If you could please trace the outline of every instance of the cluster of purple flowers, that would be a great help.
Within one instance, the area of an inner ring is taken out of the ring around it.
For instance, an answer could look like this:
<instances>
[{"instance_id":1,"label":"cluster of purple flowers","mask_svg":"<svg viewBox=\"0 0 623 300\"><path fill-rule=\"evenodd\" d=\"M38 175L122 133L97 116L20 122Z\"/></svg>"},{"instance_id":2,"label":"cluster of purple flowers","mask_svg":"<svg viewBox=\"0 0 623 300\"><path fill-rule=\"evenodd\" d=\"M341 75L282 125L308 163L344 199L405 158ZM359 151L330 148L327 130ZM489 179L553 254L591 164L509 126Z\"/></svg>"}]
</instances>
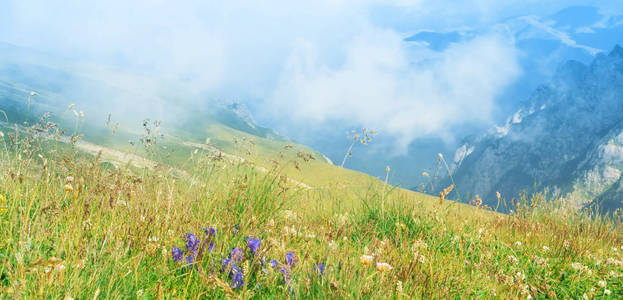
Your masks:
<instances>
[{"instance_id":1,"label":"cluster of purple flowers","mask_svg":"<svg viewBox=\"0 0 623 300\"><path fill-rule=\"evenodd\" d=\"M192 233L187 233L184 237L186 241L185 245L186 247L185 251L183 251L177 247L172 248L172 259L175 261L181 261L185 260L188 265L192 265L204 252L206 248L211 253L214 248L214 240L216 236L217 231L214 227L205 228L206 238L202 243L200 239Z\"/></svg>"},{"instance_id":2,"label":"cluster of purple flowers","mask_svg":"<svg viewBox=\"0 0 623 300\"><path fill-rule=\"evenodd\" d=\"M213 227L206 227L208 228L204 228L205 233L208 237L209 242L208 245L208 251L211 253L214 249L214 240L216 236L217 230Z\"/></svg>"},{"instance_id":3,"label":"cluster of purple flowers","mask_svg":"<svg viewBox=\"0 0 623 300\"><path fill-rule=\"evenodd\" d=\"M179 247L174 247L172 250L172 257L174 261L183 261L185 254L187 259L185 259L188 264L192 264L197 256L199 247L200 241L195 235L191 233L187 233L184 237L186 241L186 252L182 251Z\"/></svg>"},{"instance_id":4,"label":"cluster of purple flowers","mask_svg":"<svg viewBox=\"0 0 623 300\"><path fill-rule=\"evenodd\" d=\"M235 247L237 248L233 248L228 257L222 261L222 265L221 272L227 273L231 280L231 287L235 289L242 287L245 283L244 278L244 272L237 265L242 261L244 257L244 253L242 249ZM247 246L250 253L254 256L258 253L257 252L261 245L261 240L257 238L247 238Z\"/></svg>"},{"instance_id":5,"label":"cluster of purple flowers","mask_svg":"<svg viewBox=\"0 0 623 300\"><path fill-rule=\"evenodd\" d=\"M257 251L261 245L261 243L260 239L253 238L249 238L247 241L247 245L251 253L254 255L258 252Z\"/></svg>"},{"instance_id":6,"label":"cluster of purple flowers","mask_svg":"<svg viewBox=\"0 0 623 300\"><path fill-rule=\"evenodd\" d=\"M173 261L180 262L185 261L189 266L200 260L206 250L210 253L215 249L215 241L217 230L212 227L204 228L206 237L202 242L198 237L191 233L184 234L185 244L185 251L175 246L172 250L172 255ZM242 248L235 247L230 252L227 258L222 260L220 272L226 275L231 281L230 286L235 289L245 286L245 275L243 270L240 266L245 259L245 252ZM283 275L284 282L289 285L293 268L297 263L296 255L292 252L287 252L283 263L279 263L279 261L274 259L269 261L269 264L272 269L279 272ZM258 257L261 244L260 238L247 237L246 244L248 252L247 259L253 259ZM314 267L314 271L321 275L325 273L325 267L324 263L317 263ZM260 257L263 266L267 263L265 259ZM268 270L263 270L268 273Z\"/></svg>"},{"instance_id":7,"label":"cluster of purple flowers","mask_svg":"<svg viewBox=\"0 0 623 300\"><path fill-rule=\"evenodd\" d=\"M323 275L325 271L325 264L323 263L318 263L318 265L317 263L315 267L314 265L314 271L316 271L319 275Z\"/></svg>"},{"instance_id":8,"label":"cluster of purple flowers","mask_svg":"<svg viewBox=\"0 0 623 300\"><path fill-rule=\"evenodd\" d=\"M222 265L221 272L228 273L231 280L231 288L239 288L245 285L244 278L244 274L242 270L237 266L242 260L244 256L242 249L236 247L230 252L229 257L222 261Z\"/></svg>"},{"instance_id":9,"label":"cluster of purple flowers","mask_svg":"<svg viewBox=\"0 0 623 300\"><path fill-rule=\"evenodd\" d=\"M280 265L278 261L279 260L273 259L269 262L273 270L278 270L283 276L285 283L289 282L291 272L296 263L295 254L291 252L287 252L285 257L284 264Z\"/></svg>"}]
</instances>

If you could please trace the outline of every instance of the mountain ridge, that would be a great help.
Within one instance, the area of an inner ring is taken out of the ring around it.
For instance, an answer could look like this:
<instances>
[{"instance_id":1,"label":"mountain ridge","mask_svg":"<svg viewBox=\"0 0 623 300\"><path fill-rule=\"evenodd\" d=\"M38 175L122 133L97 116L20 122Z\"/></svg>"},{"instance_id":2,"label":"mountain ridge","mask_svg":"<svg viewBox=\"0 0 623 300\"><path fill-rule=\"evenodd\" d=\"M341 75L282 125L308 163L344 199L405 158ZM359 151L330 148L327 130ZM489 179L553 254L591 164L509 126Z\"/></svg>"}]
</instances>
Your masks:
<instances>
[{"instance_id":1,"label":"mountain ridge","mask_svg":"<svg viewBox=\"0 0 623 300\"><path fill-rule=\"evenodd\" d=\"M546 188L555 194L568 197L578 208L593 204L605 211L611 211L623 205L613 200L603 201L594 201L621 177L623 166L623 129L621 116L623 112L623 59L621 47L617 45L609 54L599 54L589 66L576 61L569 61L563 64L549 82L537 88L516 113L510 116L504 126L496 127L485 134L470 141L456 151L453 178L462 194L480 194L488 205L495 205L497 191L507 198L517 198L522 191L535 189L534 193ZM468 155L463 155L466 149L472 149Z\"/></svg>"}]
</instances>

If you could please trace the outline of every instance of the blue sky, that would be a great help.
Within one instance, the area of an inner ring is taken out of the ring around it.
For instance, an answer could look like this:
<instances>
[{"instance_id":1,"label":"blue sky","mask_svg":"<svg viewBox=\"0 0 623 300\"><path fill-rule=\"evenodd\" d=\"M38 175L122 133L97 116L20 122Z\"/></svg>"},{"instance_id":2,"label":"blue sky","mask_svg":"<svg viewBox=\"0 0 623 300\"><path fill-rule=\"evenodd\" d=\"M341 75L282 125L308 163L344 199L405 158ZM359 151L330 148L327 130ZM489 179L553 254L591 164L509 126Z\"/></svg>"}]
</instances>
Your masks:
<instances>
[{"instance_id":1,"label":"blue sky","mask_svg":"<svg viewBox=\"0 0 623 300\"><path fill-rule=\"evenodd\" d=\"M406 0L384 1L349 0L319 1L105 1L37 1L5 0L0 6L0 41L45 51L75 62L97 78L146 90L161 83L184 90L184 95L200 101L210 96L229 97L249 103L258 119L290 135L298 135L309 127L320 127L337 122L374 128L396 140L397 149L404 149L413 139L431 134L453 139L449 128L465 123L491 123L501 94L525 73L511 25L498 25L512 17L527 16L537 20L570 5L594 5L607 14L618 13L616 3L597 1L448 1ZM471 32L469 36L440 51L404 42L404 38L423 30L442 32L458 30ZM154 105L136 98L135 103L147 111ZM122 80L114 78L120 72L131 74Z\"/></svg>"}]
</instances>

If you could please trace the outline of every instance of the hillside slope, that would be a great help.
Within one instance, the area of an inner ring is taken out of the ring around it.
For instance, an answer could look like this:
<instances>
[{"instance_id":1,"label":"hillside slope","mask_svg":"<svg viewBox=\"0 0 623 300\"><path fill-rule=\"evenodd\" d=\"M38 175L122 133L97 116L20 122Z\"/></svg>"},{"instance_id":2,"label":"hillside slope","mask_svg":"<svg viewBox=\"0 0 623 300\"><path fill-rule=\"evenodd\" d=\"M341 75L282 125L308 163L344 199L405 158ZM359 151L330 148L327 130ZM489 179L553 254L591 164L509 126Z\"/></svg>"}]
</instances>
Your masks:
<instances>
[{"instance_id":1,"label":"hillside slope","mask_svg":"<svg viewBox=\"0 0 623 300\"><path fill-rule=\"evenodd\" d=\"M532 199L533 206L524 206L513 215L502 215L480 208L389 187L378 180L369 180L367 186L329 184L323 187L304 188L288 180L278 169L262 170L248 158L243 161L232 154L218 155L206 144L191 144L201 150L181 151L184 162L176 165L159 150L147 150L139 165L136 156L93 143L67 142L52 125L44 122L35 126L0 123L0 295L14 298L68 298L91 299L163 298L301 298L305 299L416 298L537 298L623 297L622 252L623 235L619 221L590 216L570 209L560 201L549 202L540 195ZM314 167L302 161L299 173L314 177ZM104 162L108 159L118 163L116 168ZM337 174L340 168L324 163Z\"/></svg>"}]
</instances>

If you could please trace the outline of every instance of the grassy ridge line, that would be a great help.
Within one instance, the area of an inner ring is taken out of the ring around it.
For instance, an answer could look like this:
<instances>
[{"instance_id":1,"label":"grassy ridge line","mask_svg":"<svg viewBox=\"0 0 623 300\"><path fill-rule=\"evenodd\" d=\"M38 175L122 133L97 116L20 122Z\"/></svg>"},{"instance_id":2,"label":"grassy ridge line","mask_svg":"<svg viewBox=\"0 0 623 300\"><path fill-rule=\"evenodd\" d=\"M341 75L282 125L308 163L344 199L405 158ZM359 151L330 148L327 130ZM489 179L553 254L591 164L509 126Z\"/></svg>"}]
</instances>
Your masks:
<instances>
[{"instance_id":1,"label":"grassy ridge line","mask_svg":"<svg viewBox=\"0 0 623 300\"><path fill-rule=\"evenodd\" d=\"M135 140L142 133L121 128L114 134L106 130L87 128L87 133L97 133L92 137L88 135L74 143L77 148L102 160L121 166L129 164L138 169L146 168L153 169L160 165L172 171L180 178L193 179L188 172L194 169L191 158L198 155L194 151L198 149L204 150L200 155L219 155L235 163L249 163L262 173L272 172L276 168L280 175L284 175L287 182L304 189L326 190L334 193L339 190L347 205L360 197L359 193L368 189L372 185L378 186L385 185L382 181L363 173L343 168L327 163L321 159L308 160L297 168L301 161L297 159L297 153L311 153L317 158L323 155L302 145L286 141L273 140L259 137L207 120L203 130L210 139L210 144L189 141L204 135L175 128L164 128L163 131L168 132L160 142L160 147L168 149L159 153L147 153L140 145L130 146L128 140ZM410 202L423 200L422 205L432 207L438 198L397 187L386 186L386 190L392 189L404 201ZM489 212L475 210L472 206L447 200L443 205L458 212L465 210L478 214L485 218L489 217ZM4 127L17 126L19 131L26 132L27 128L21 125L0 122ZM245 147L240 140L250 141L252 148ZM57 140L65 143L69 142L69 137L62 137Z\"/></svg>"},{"instance_id":2,"label":"grassy ridge line","mask_svg":"<svg viewBox=\"0 0 623 300\"><path fill-rule=\"evenodd\" d=\"M381 186L385 184L380 180L363 173L338 167L319 159L323 155L304 146L285 141L271 140L259 137L227 127L221 124L212 124L205 128L205 133L210 139L210 144L192 141L193 139L198 140L197 135L177 129L171 129L172 134L167 134L162 142L168 149L175 149L177 154L168 163L175 166L182 166L186 169L194 167L187 164L188 157L192 156L196 149L204 150L203 156L213 154L220 155L234 162L248 162L261 172L266 173L277 167L280 174L286 176L288 182L304 189L324 190L333 192L341 190L345 199L349 199L358 198L358 193L367 189L371 185ZM426 199L423 204L432 206L439 198L400 188L387 186L387 190L392 189L405 201L411 202ZM313 153L316 159L302 163L297 170L295 163L298 152ZM474 211L473 207L465 204L449 201L444 203L452 209ZM253 142L254 146L250 150L231 142L237 140L245 139ZM484 217L488 217L489 212L477 211ZM292 147L290 151L283 151L288 147ZM108 144L122 148L117 144Z\"/></svg>"},{"instance_id":3,"label":"grassy ridge line","mask_svg":"<svg viewBox=\"0 0 623 300\"><path fill-rule=\"evenodd\" d=\"M292 142L266 139L227 127L219 123L207 122L194 133L180 130L173 130L174 135L179 137L181 142L187 142L202 143L208 136L211 140L210 144L225 152L250 160L258 165L268 169L273 167L272 161L283 156L283 159L291 161L295 159L298 152L310 153L314 155L315 159L304 164L304 168L299 171L292 162L282 167L282 173L315 188L338 182L351 186L368 186L371 177L366 174L336 167L326 162L321 153L315 151L306 147ZM253 142L254 146L249 147L237 144L232 141L242 139ZM292 147L289 151L284 151L285 147Z\"/></svg>"},{"instance_id":4,"label":"grassy ridge line","mask_svg":"<svg viewBox=\"0 0 623 300\"><path fill-rule=\"evenodd\" d=\"M251 160L258 166L269 170L274 167L273 161L282 155L290 163L280 167L281 173L288 176L292 180L314 188L336 188L335 183L339 183L345 187L359 186L364 188L369 185L372 179L369 175L359 172L335 167L328 163L322 154L307 147L291 142L264 138L232 128L211 118L196 118L190 126L170 126L164 125L163 131L168 133L161 143L171 150L167 155L161 154L153 158L138 147L129 145L128 140L136 140L143 132L130 129L122 125L115 135L111 134L110 128L104 129L88 125L94 120L87 114L86 118L91 120L82 119L79 133L85 133L84 141L104 147L129 153L177 167L186 167L187 157L197 148L187 143L202 144L207 137L211 139L210 145L225 153ZM33 102L32 112L55 111L54 121L71 130L74 126L73 113L69 110L62 111L70 103L60 104L68 101L60 95L46 90L39 90L39 94ZM21 109L9 111L10 116L19 116L25 113L25 98L29 92L28 88L9 81L0 80L8 92L20 92L22 96L14 95L6 99ZM293 162L296 157L297 152L312 153L316 159L304 164L305 168L299 170ZM252 141L256 144L250 155L239 145L232 141L242 139ZM51 107L48 102L59 103L59 107ZM283 151L285 146L294 146L290 151ZM31 123L38 118L31 116ZM103 114L100 118L105 119Z\"/></svg>"}]
</instances>

